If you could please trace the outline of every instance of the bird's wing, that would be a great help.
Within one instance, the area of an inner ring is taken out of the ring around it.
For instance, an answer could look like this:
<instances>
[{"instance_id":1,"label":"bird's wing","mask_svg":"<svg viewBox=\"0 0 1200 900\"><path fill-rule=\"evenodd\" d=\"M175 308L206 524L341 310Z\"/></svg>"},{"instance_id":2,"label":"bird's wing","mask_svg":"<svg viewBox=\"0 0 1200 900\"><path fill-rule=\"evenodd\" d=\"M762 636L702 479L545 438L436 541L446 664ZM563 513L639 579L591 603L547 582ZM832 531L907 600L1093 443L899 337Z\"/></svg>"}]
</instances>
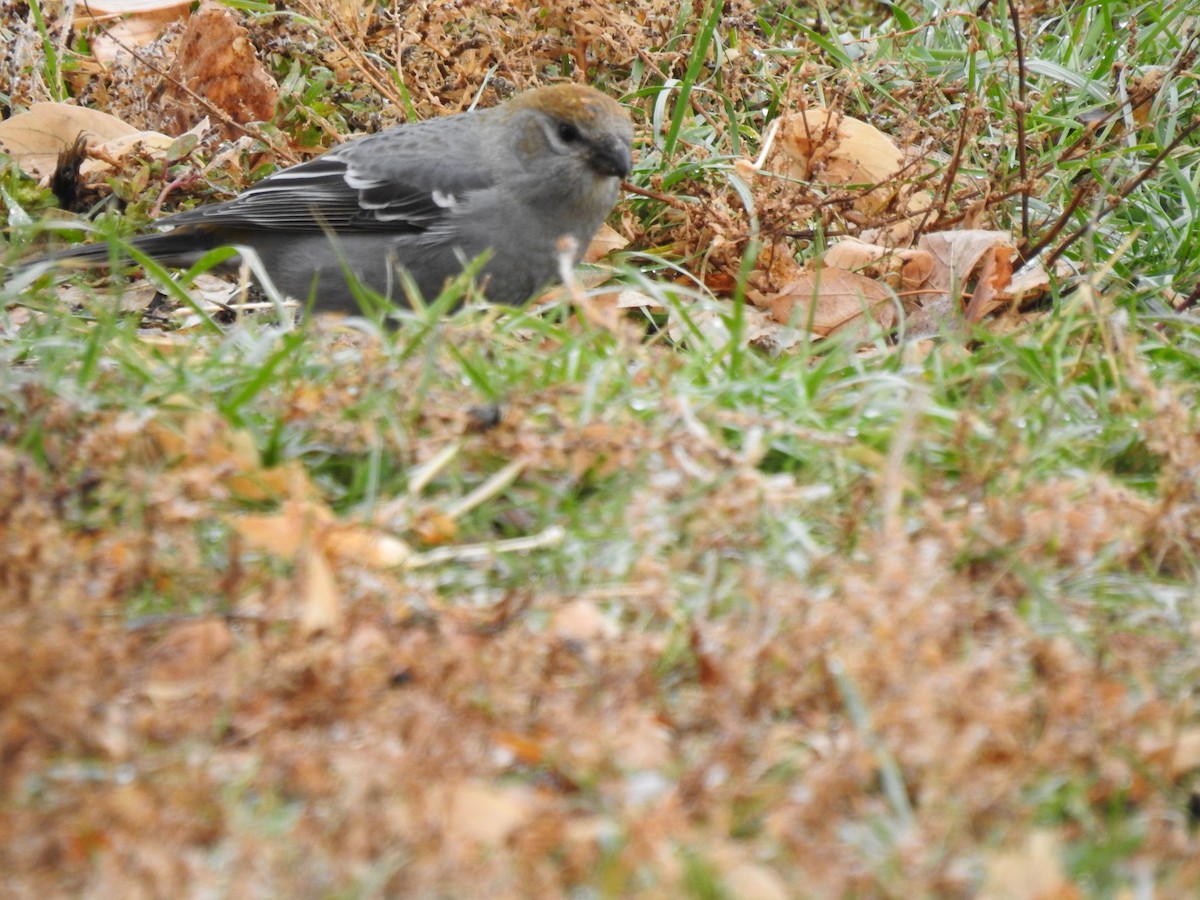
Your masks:
<instances>
[{"instance_id":1,"label":"bird's wing","mask_svg":"<svg viewBox=\"0 0 1200 900\"><path fill-rule=\"evenodd\" d=\"M439 154L441 140L429 137L429 122L407 125L346 144L308 162L275 173L230 201L206 205L164 218L158 224L165 227L196 225L306 232L321 231L418 234L437 227L468 192L491 186L486 168L473 160L452 160L463 148L452 145Z\"/></svg>"}]
</instances>

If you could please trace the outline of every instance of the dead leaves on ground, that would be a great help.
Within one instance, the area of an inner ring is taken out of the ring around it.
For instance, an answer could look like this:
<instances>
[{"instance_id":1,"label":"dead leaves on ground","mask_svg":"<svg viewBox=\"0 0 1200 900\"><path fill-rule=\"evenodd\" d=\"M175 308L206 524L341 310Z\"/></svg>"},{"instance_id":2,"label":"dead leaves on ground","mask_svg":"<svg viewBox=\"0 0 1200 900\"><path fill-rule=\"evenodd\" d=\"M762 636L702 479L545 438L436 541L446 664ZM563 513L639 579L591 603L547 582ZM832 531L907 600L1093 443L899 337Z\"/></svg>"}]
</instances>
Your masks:
<instances>
[{"instance_id":1,"label":"dead leaves on ground","mask_svg":"<svg viewBox=\"0 0 1200 900\"><path fill-rule=\"evenodd\" d=\"M274 116L279 94L278 86L262 64L245 28L241 25L233 11L214 3L205 2L189 18L171 71L162 84L162 95L167 121L173 120L176 131L184 131L205 115L207 108L214 107L231 119L225 130L225 137L234 138L243 132L234 126L261 121L270 121Z\"/></svg>"},{"instance_id":2,"label":"dead leaves on ground","mask_svg":"<svg viewBox=\"0 0 1200 900\"><path fill-rule=\"evenodd\" d=\"M86 140L90 156L81 166L81 174L90 178L98 178L131 155L147 155L165 158L176 140L159 132L141 131L108 114L69 104L48 102L35 105L29 111L11 117L0 123L0 151L12 157L21 169L34 178L45 179L54 171L61 153L71 147L81 135Z\"/></svg>"},{"instance_id":3,"label":"dead leaves on ground","mask_svg":"<svg viewBox=\"0 0 1200 900\"><path fill-rule=\"evenodd\" d=\"M913 337L961 334L1000 313L1015 316L1047 300L1054 284L1062 285L1077 272L1061 258L1048 273L1036 259L1021 260L1017 240L1008 232L988 228L987 183L981 176L951 175L958 168L929 160L953 155L953 135L946 146L935 145L936 136L924 132L921 145L904 146L872 125L839 110L801 103L800 111L784 111L766 128L759 158L736 160L732 168L739 190L705 182L692 185L701 202L678 211L685 223L671 235L692 259L693 279L718 296L731 296L746 266L751 213L758 221L760 249L746 278L743 341L773 353L786 351L803 336L849 335L861 341L897 334ZM730 313L683 296L678 299L684 310L668 309L670 335L682 341L697 322L702 333L725 336ZM804 263L796 258L822 234L833 234L824 249L811 249ZM664 307L660 300L628 297L619 306Z\"/></svg>"},{"instance_id":4,"label":"dead leaves on ground","mask_svg":"<svg viewBox=\"0 0 1200 900\"><path fill-rule=\"evenodd\" d=\"M1194 883L1195 844L1181 811L1200 771L1195 712L1177 690L1195 679L1190 643L1154 604L1138 605L1139 627L1116 627L1092 594L1110 559L1129 566L1191 540L1197 502L1186 492L1168 510L1129 490L1093 479L1041 480L971 501L958 482L912 506L911 527L883 536L824 506L789 473L763 474L752 440L734 449L720 432L779 427L776 419L668 404L649 418L616 403L606 416L578 423L579 397L572 385L521 400L525 410L484 431L466 431L457 391L424 395L406 491L364 512L335 511L301 468L265 465L248 435L182 397L164 397L152 416L72 407L63 398L26 393L24 407L46 425L43 467L18 450L0 449L0 686L7 712L0 734L0 867L22 895L70 882L99 896L128 895L131 884L159 897L255 879L290 897L315 883L361 885L362 869L381 863L381 893L467 895L481 883L549 897L607 876L622 896L649 877L664 897L685 894L693 853L728 891L755 897L787 896L800 879L821 897L870 892L884 880L933 897L1062 885L1063 856L1095 844L1081 830L1116 807L1147 833L1143 858L1173 886ZM561 572L511 587L489 607L468 589L439 595L437 567L412 568L406 558L473 549L491 566L510 563L493 545L463 542L461 511L475 499L525 487L535 474L582 481L596 474L635 480L627 504L606 513L604 538L564 552ZM814 556L811 580L754 559L763 530L798 522L836 549ZM413 382L430 362L364 354L351 365L340 343L339 391ZM1047 564L1071 573L1053 607L1070 618L1070 636L1047 636L1019 573ZM1157 439L1169 434L1181 477L1197 468L1197 442L1180 438L1189 411L1158 397L1163 421L1145 426ZM289 414L351 428L316 385L281 400ZM463 494L445 490L447 466L470 462L480 476ZM902 822L880 785L896 770L910 811ZM1031 819L1049 805L1067 812L1035 839ZM167 610L137 608L141 598L175 600ZM1062 805L1028 798L1068 790ZM714 589L738 600L711 610ZM877 871L878 835L891 847Z\"/></svg>"},{"instance_id":5,"label":"dead leaves on ground","mask_svg":"<svg viewBox=\"0 0 1200 900\"><path fill-rule=\"evenodd\" d=\"M916 176L924 173L919 156L909 159L890 138L870 124L819 106L782 116L771 125L759 161L740 160L734 167L739 177L753 186L792 180L825 191L829 200L839 198L847 221L854 221L861 236L838 239L819 257L800 265L786 240L777 240L762 250L747 283L746 299L778 326L806 331L820 338L849 332L862 340L894 331L902 320L909 337L934 334L975 324L998 310L1019 310L1022 305L1045 295L1051 285L1048 275L1034 262L1014 277L1016 246L1009 234L979 229L926 232L934 198ZM758 318L748 340L782 348L787 341Z\"/></svg>"},{"instance_id":6,"label":"dead leaves on ground","mask_svg":"<svg viewBox=\"0 0 1200 900\"><path fill-rule=\"evenodd\" d=\"M90 153L80 171L87 181L97 181L133 153L161 159L177 159L210 129L208 118L215 117L224 136L233 139L243 133L234 126L273 118L279 89L258 58L257 53L232 11L213 3L204 3L189 16L190 3L154 2L93 4L78 24L95 26L101 33L91 47L104 64L113 60L105 54L129 53L159 37L166 25L183 18L188 23L168 71L151 90L139 83L137 91L156 95L157 130L139 129L112 115L77 105L53 102L34 103L27 111L0 122L0 151L12 156L25 173L43 180L54 170L59 154L83 137ZM191 132L193 139L185 144L182 139Z\"/></svg>"},{"instance_id":7,"label":"dead leaves on ground","mask_svg":"<svg viewBox=\"0 0 1200 900\"><path fill-rule=\"evenodd\" d=\"M96 61L106 68L121 59L130 60L178 22L183 24L182 34L166 72L152 90L160 117L160 128L176 134L185 131L210 114L226 122L225 136L231 139L242 134L234 125L273 119L279 88L258 58L258 53L235 13L217 3L203 2L192 12L192 4L169 0L110 0L104 3L81 4L82 12L75 24L91 29L94 38L90 46Z\"/></svg>"},{"instance_id":8,"label":"dead leaves on ground","mask_svg":"<svg viewBox=\"0 0 1200 900\"><path fill-rule=\"evenodd\" d=\"M150 455L207 475L209 494L224 490L235 500L279 504L275 511L264 513L230 513L225 517L246 550L269 553L293 566L294 614L304 634L341 632L345 602L336 574L347 569L373 571L408 570L462 560L479 563L512 552L527 552L558 544L564 533L555 527L534 535L479 544L458 543L457 520L504 490L519 477L527 464L519 460L503 467L467 496L435 505L421 499L422 489L456 459L462 448L461 442L449 443L430 461L412 471L409 494L381 503L368 522L337 515L324 501L299 460L265 468L250 434L233 428L214 412L193 409L185 397L165 403L177 411L149 420L143 431ZM398 526L408 532L415 543L433 548L421 553L394 531Z\"/></svg>"}]
</instances>

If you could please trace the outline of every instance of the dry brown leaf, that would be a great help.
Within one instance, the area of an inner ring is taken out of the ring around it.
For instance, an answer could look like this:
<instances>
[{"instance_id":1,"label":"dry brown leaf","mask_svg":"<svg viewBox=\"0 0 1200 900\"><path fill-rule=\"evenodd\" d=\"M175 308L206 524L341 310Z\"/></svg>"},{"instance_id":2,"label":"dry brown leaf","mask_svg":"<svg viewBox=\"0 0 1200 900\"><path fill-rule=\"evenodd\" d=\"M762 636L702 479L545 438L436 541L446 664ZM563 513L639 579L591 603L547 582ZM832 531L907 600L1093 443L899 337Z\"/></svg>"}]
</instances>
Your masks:
<instances>
[{"instance_id":1,"label":"dry brown leaf","mask_svg":"<svg viewBox=\"0 0 1200 900\"><path fill-rule=\"evenodd\" d=\"M207 619L185 623L173 629L154 649L151 661L150 677L160 680L183 681L204 675L218 660L233 648L234 639L228 624L220 619Z\"/></svg>"},{"instance_id":2,"label":"dry brown leaf","mask_svg":"<svg viewBox=\"0 0 1200 900\"><path fill-rule=\"evenodd\" d=\"M721 347L731 339L732 334L729 327L730 310L728 304L714 304L695 302L668 307L667 334L673 342L683 345L691 344L697 331L713 347ZM776 322L768 311L748 304L743 309L742 343L773 356L790 349L803 339L804 333L799 330Z\"/></svg>"},{"instance_id":3,"label":"dry brown leaf","mask_svg":"<svg viewBox=\"0 0 1200 900\"><path fill-rule=\"evenodd\" d=\"M619 291L606 294L596 295L595 299L599 302L607 302L617 309L625 310L632 309L667 309L667 304L660 299L630 288L626 288Z\"/></svg>"},{"instance_id":4,"label":"dry brown leaf","mask_svg":"<svg viewBox=\"0 0 1200 900\"><path fill-rule=\"evenodd\" d=\"M87 0L75 7L75 17L72 23L76 25L127 15L143 15L177 9L185 9L190 6L192 0Z\"/></svg>"},{"instance_id":5,"label":"dry brown leaf","mask_svg":"<svg viewBox=\"0 0 1200 900\"><path fill-rule=\"evenodd\" d=\"M262 64L245 28L241 26L233 12L215 3L205 2L191 17L163 96L167 120L174 119L178 131L189 129L205 112L188 93L175 86L180 83L240 124L273 119L278 98L278 86Z\"/></svg>"},{"instance_id":6,"label":"dry brown leaf","mask_svg":"<svg viewBox=\"0 0 1200 900\"><path fill-rule=\"evenodd\" d=\"M314 548L330 561L382 569L403 565L412 555L411 548L404 542L386 533L367 526L341 522L324 504L312 499L302 499L298 497L285 502L277 513L240 515L232 519L233 528L252 546L289 560L298 561L303 552ZM309 485L306 479L301 486Z\"/></svg>"},{"instance_id":7,"label":"dry brown leaf","mask_svg":"<svg viewBox=\"0 0 1200 900\"><path fill-rule=\"evenodd\" d=\"M894 249L853 238L845 238L832 245L821 258L824 265L835 268L849 270L868 277L882 280L898 292L902 294L917 290L927 281L935 263L933 258L927 251L918 249Z\"/></svg>"},{"instance_id":8,"label":"dry brown leaf","mask_svg":"<svg viewBox=\"0 0 1200 900\"><path fill-rule=\"evenodd\" d=\"M1016 850L996 854L988 864L986 881L979 896L983 900L1069 900L1081 895L1068 883L1061 860L1063 843L1056 833L1045 830L1033 831L1024 845Z\"/></svg>"},{"instance_id":9,"label":"dry brown leaf","mask_svg":"<svg viewBox=\"0 0 1200 900\"><path fill-rule=\"evenodd\" d=\"M823 263L828 266L877 276L891 268L890 264L879 266L881 260L888 262L895 257L897 252L886 247L870 243L854 238L845 238L830 246L822 256Z\"/></svg>"},{"instance_id":10,"label":"dry brown leaf","mask_svg":"<svg viewBox=\"0 0 1200 900\"><path fill-rule=\"evenodd\" d=\"M84 160L80 167L80 174L92 181L96 175L112 171L115 164L135 155L141 154L154 158L163 158L175 144L175 140L168 136L155 131L140 131L130 135L115 138L89 146L89 151L95 155Z\"/></svg>"},{"instance_id":11,"label":"dry brown leaf","mask_svg":"<svg viewBox=\"0 0 1200 900\"><path fill-rule=\"evenodd\" d=\"M546 748L544 739L520 733L502 730L497 730L492 733L492 738L497 745L513 755L514 759L524 765L532 766L542 764L546 757Z\"/></svg>"},{"instance_id":12,"label":"dry brown leaf","mask_svg":"<svg viewBox=\"0 0 1200 900\"><path fill-rule=\"evenodd\" d=\"M1002 277L1005 267L1011 274L1011 258L1016 249L1010 235L990 230L964 230L940 232L923 235L918 243L918 247L930 253L934 261L934 266L924 287L926 292L942 296L964 292L978 266L989 256L1002 256L1006 262L991 269L993 274ZM1007 279L1003 278L1003 286L1007 286Z\"/></svg>"},{"instance_id":13,"label":"dry brown leaf","mask_svg":"<svg viewBox=\"0 0 1200 900\"><path fill-rule=\"evenodd\" d=\"M300 608L300 627L303 634L310 635L320 632L336 631L340 627L342 604L331 565L325 553L315 547L310 547L303 557L297 572Z\"/></svg>"},{"instance_id":14,"label":"dry brown leaf","mask_svg":"<svg viewBox=\"0 0 1200 900\"><path fill-rule=\"evenodd\" d=\"M133 52L155 41L174 22L185 17L191 5L190 0L131 0L124 2L109 1L105 3L89 2L77 6L74 23L77 28L96 25L96 31L89 44L94 57L106 66L123 57L132 57Z\"/></svg>"},{"instance_id":15,"label":"dry brown leaf","mask_svg":"<svg viewBox=\"0 0 1200 900\"><path fill-rule=\"evenodd\" d=\"M233 688L232 650L236 641L228 624L217 618L184 623L174 628L153 649L138 685L139 694L158 704L169 704L194 701L200 696L226 693Z\"/></svg>"},{"instance_id":16,"label":"dry brown leaf","mask_svg":"<svg viewBox=\"0 0 1200 900\"><path fill-rule=\"evenodd\" d=\"M587 263L594 263L602 259L611 253L625 248L630 241L609 225L604 224L590 242L582 260Z\"/></svg>"},{"instance_id":17,"label":"dry brown leaf","mask_svg":"<svg viewBox=\"0 0 1200 900\"><path fill-rule=\"evenodd\" d=\"M413 552L407 543L389 534L364 526L339 523L330 528L325 538L325 550L339 561L349 562L377 569L393 568L402 565L412 557Z\"/></svg>"},{"instance_id":18,"label":"dry brown leaf","mask_svg":"<svg viewBox=\"0 0 1200 900\"><path fill-rule=\"evenodd\" d=\"M790 177L837 186L858 184L879 185L856 199L855 208L863 213L874 213L884 208L896 193L897 185L889 184L903 169L904 156L893 140L870 124L822 107L813 107L802 112L789 115L782 120L777 139L781 160L774 165L775 170Z\"/></svg>"},{"instance_id":19,"label":"dry brown leaf","mask_svg":"<svg viewBox=\"0 0 1200 900\"><path fill-rule=\"evenodd\" d=\"M973 281L971 298L966 310L966 317L969 322L977 322L998 308L1009 306L1018 307L1028 300L1042 295L1050 286L1050 276L1037 262L1027 266L1014 277L1012 264L1017 250L1010 236L995 231L973 230L952 232L940 232L923 236L917 245L931 253L936 263L924 289L936 291L943 297L953 296L951 291L961 292ZM1061 277L1070 274L1069 265L1057 271Z\"/></svg>"},{"instance_id":20,"label":"dry brown leaf","mask_svg":"<svg viewBox=\"0 0 1200 900\"><path fill-rule=\"evenodd\" d=\"M644 709L632 708L624 712L619 722L615 724L616 730L612 740L613 749L619 765L627 771L660 769L670 764L672 748L670 730L652 713Z\"/></svg>"},{"instance_id":21,"label":"dry brown leaf","mask_svg":"<svg viewBox=\"0 0 1200 900\"><path fill-rule=\"evenodd\" d=\"M56 169L59 154L74 143L77 136L84 135L90 155L81 163L80 173L89 180L113 170L115 165L136 154L146 155L152 158L163 158L179 140L156 131L139 130L108 114L73 105L47 102L36 104L26 112L0 123L0 150L14 157L21 169L32 177L45 179ZM205 120L193 130L198 138L210 127Z\"/></svg>"},{"instance_id":22,"label":"dry brown leaf","mask_svg":"<svg viewBox=\"0 0 1200 900\"><path fill-rule=\"evenodd\" d=\"M1011 278L1008 287L997 295L997 300L1010 301L1019 308L1025 299L1031 297L1039 297L1047 292L1051 286L1050 276L1040 263L1035 262L1023 268ZM1057 277L1063 278L1073 274L1072 268L1068 263L1056 268Z\"/></svg>"},{"instance_id":23,"label":"dry brown leaf","mask_svg":"<svg viewBox=\"0 0 1200 900\"><path fill-rule=\"evenodd\" d=\"M1130 79L1127 92L1134 122L1139 127L1145 127L1148 122L1154 99L1159 95L1165 82L1169 69L1159 66L1149 67L1142 77L1135 77Z\"/></svg>"},{"instance_id":24,"label":"dry brown leaf","mask_svg":"<svg viewBox=\"0 0 1200 900\"><path fill-rule=\"evenodd\" d=\"M895 323L895 310L891 292L878 282L849 271L828 267L822 267L814 271L807 272L774 295L754 300L757 304L766 306L776 322L799 328L806 328L818 336L829 336L852 328L859 329L864 336L870 336L872 323L889 330Z\"/></svg>"},{"instance_id":25,"label":"dry brown leaf","mask_svg":"<svg viewBox=\"0 0 1200 900\"><path fill-rule=\"evenodd\" d=\"M1016 252L1016 248L1009 243L995 246L992 251L985 254L979 267L972 296L966 311L966 320L970 323L977 323L990 312L1002 305L1001 295L1011 286L1013 271L1013 257Z\"/></svg>"},{"instance_id":26,"label":"dry brown leaf","mask_svg":"<svg viewBox=\"0 0 1200 900\"><path fill-rule=\"evenodd\" d=\"M254 439L248 431L232 428L225 419L215 412L194 410L192 400L186 396L176 395L165 399L163 406L175 410L152 418L143 425L143 432L161 456L180 464L201 465L212 472L236 496L242 499L258 501L296 497L315 497L317 492L302 464L295 459L271 468L264 468Z\"/></svg>"},{"instance_id":27,"label":"dry brown leaf","mask_svg":"<svg viewBox=\"0 0 1200 900\"><path fill-rule=\"evenodd\" d=\"M741 898L755 898L755 900L785 900L792 895L782 878L764 865L751 862L740 862L724 873L723 881L729 896Z\"/></svg>"},{"instance_id":28,"label":"dry brown leaf","mask_svg":"<svg viewBox=\"0 0 1200 900\"><path fill-rule=\"evenodd\" d=\"M149 282L142 281L120 285L119 292L106 292L102 302L116 304L108 308L130 313L139 313L145 310L159 293L157 287ZM56 296L62 308L66 309L77 306L85 309L91 304L96 302L97 296L96 290L84 288L76 284L65 282L56 287Z\"/></svg>"},{"instance_id":29,"label":"dry brown leaf","mask_svg":"<svg viewBox=\"0 0 1200 900\"><path fill-rule=\"evenodd\" d=\"M85 135L90 146L139 134L156 134L141 132L124 122L110 115L82 107L61 103L47 102L33 105L28 111L0 122L0 150L14 158L23 171L34 177L43 177L54 170L60 152L74 144L79 135Z\"/></svg>"},{"instance_id":30,"label":"dry brown leaf","mask_svg":"<svg viewBox=\"0 0 1200 900\"><path fill-rule=\"evenodd\" d=\"M249 545L289 560L295 560L300 551L308 545L308 536L316 530L324 531L334 523L334 513L318 502L302 500L289 500L283 504L279 512L267 514L247 514L233 517L232 524L235 529Z\"/></svg>"},{"instance_id":31,"label":"dry brown leaf","mask_svg":"<svg viewBox=\"0 0 1200 900\"><path fill-rule=\"evenodd\" d=\"M851 269L862 275L880 279L896 289L907 309L943 317L956 314L952 299L969 293L970 299L964 315L973 324L1002 306L1019 307L1025 300L1042 295L1050 287L1050 277L1036 262L1013 276L1014 243L1009 235L989 230L965 230L933 233L923 236L915 249L898 250L852 238L845 239L829 248L822 259L826 264ZM928 323L936 330L937 322Z\"/></svg>"},{"instance_id":32,"label":"dry brown leaf","mask_svg":"<svg viewBox=\"0 0 1200 900\"><path fill-rule=\"evenodd\" d=\"M1200 768L1200 728L1191 728L1183 731L1178 737L1171 760L1170 770L1173 778L1178 778L1188 773Z\"/></svg>"},{"instance_id":33,"label":"dry brown leaf","mask_svg":"<svg viewBox=\"0 0 1200 900\"><path fill-rule=\"evenodd\" d=\"M482 781L470 781L454 785L440 785L433 792L431 807L441 813L444 832L447 839L494 846L502 845L532 814L534 797L530 790L521 786L497 787Z\"/></svg>"},{"instance_id":34,"label":"dry brown leaf","mask_svg":"<svg viewBox=\"0 0 1200 900\"><path fill-rule=\"evenodd\" d=\"M422 507L416 511L410 524L410 529L420 543L430 546L440 546L452 543L458 538L459 529L456 521L439 509L432 507Z\"/></svg>"},{"instance_id":35,"label":"dry brown leaf","mask_svg":"<svg viewBox=\"0 0 1200 900\"><path fill-rule=\"evenodd\" d=\"M619 634L619 627L594 603L585 599L577 599L556 610L551 621L551 628L561 639L583 643L614 638Z\"/></svg>"},{"instance_id":36,"label":"dry brown leaf","mask_svg":"<svg viewBox=\"0 0 1200 900\"><path fill-rule=\"evenodd\" d=\"M306 634L334 630L341 624L341 599L328 555L329 534L336 524L334 513L322 504L314 501L294 499L284 503L277 514L245 515L232 517L232 526L248 545L292 561L296 564L295 585L300 611L301 631Z\"/></svg>"},{"instance_id":37,"label":"dry brown leaf","mask_svg":"<svg viewBox=\"0 0 1200 900\"><path fill-rule=\"evenodd\" d=\"M259 502L279 499L289 496L315 496L316 489L309 479L307 471L299 460L290 460L269 468L257 467L228 475L223 481L234 496L241 500Z\"/></svg>"}]
</instances>

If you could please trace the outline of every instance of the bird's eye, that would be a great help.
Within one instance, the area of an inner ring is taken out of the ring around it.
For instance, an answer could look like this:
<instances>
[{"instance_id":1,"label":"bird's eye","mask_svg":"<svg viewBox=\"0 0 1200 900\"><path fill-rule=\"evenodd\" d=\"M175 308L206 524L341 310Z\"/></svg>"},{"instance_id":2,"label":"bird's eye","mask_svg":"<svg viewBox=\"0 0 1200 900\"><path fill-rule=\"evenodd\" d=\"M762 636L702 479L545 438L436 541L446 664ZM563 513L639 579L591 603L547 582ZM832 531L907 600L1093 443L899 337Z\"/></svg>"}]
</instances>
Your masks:
<instances>
[{"instance_id":1,"label":"bird's eye","mask_svg":"<svg viewBox=\"0 0 1200 900\"><path fill-rule=\"evenodd\" d=\"M581 136L577 127L573 124L566 122L561 122L558 127L558 133L559 137L563 142L570 143L579 140Z\"/></svg>"}]
</instances>

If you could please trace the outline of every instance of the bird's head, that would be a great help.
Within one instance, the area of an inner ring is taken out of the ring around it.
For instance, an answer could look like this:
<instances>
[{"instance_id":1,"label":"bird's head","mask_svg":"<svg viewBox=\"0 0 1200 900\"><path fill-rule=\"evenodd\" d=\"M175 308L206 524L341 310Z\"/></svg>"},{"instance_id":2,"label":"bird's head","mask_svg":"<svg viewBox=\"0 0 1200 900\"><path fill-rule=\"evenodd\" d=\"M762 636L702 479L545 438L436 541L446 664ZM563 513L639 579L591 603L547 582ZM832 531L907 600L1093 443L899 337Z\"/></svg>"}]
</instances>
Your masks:
<instances>
[{"instance_id":1,"label":"bird's head","mask_svg":"<svg viewBox=\"0 0 1200 900\"><path fill-rule=\"evenodd\" d=\"M632 168L632 124L623 107L611 98L592 87L574 84L565 84L538 88L519 95L499 108L507 119L520 127L517 151L530 169L539 168L547 175L577 167L580 162L589 173L601 178L625 178Z\"/></svg>"}]
</instances>

